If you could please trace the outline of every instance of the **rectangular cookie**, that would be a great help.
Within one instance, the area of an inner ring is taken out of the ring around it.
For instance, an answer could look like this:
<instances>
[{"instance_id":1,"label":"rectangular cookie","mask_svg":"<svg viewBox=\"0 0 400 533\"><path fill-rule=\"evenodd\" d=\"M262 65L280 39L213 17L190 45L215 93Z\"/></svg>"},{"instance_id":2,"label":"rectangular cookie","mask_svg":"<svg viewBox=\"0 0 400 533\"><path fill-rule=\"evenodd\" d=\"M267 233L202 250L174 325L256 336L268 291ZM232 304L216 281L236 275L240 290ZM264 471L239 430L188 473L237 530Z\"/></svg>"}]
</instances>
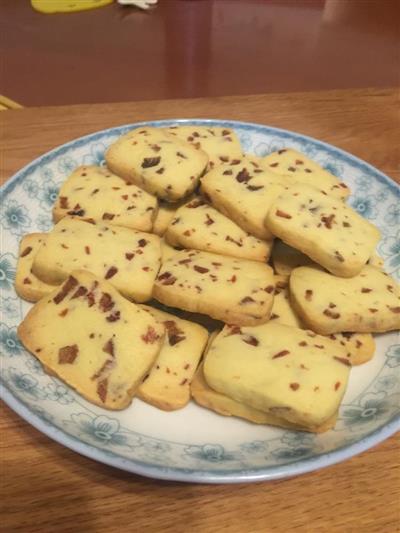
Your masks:
<instances>
[{"instance_id":1,"label":"rectangular cookie","mask_svg":"<svg viewBox=\"0 0 400 533\"><path fill-rule=\"evenodd\" d=\"M337 276L352 277L358 274L371 256L380 238L380 231L351 208L338 199L329 196L303 184L296 184L279 196L271 205L265 222L270 231L277 236L287 244L299 250L316 262Z\"/></svg>"},{"instance_id":2,"label":"rectangular cookie","mask_svg":"<svg viewBox=\"0 0 400 533\"><path fill-rule=\"evenodd\" d=\"M165 329L148 313L122 297L110 284L85 271L73 271L61 287L56 289L32 308L18 328L18 335L24 345L44 366L49 373L54 374L91 402L107 409L122 409L128 406L143 377L154 362L161 347Z\"/></svg>"},{"instance_id":3,"label":"rectangular cookie","mask_svg":"<svg viewBox=\"0 0 400 533\"><path fill-rule=\"evenodd\" d=\"M298 250L286 244L279 239L275 239L271 254L271 259L275 274L289 277L293 269L302 266L316 265L316 263Z\"/></svg>"},{"instance_id":4,"label":"rectangular cookie","mask_svg":"<svg viewBox=\"0 0 400 533\"><path fill-rule=\"evenodd\" d=\"M152 232L160 236L163 236L169 224L174 217L177 209L186 203L190 201L196 197L195 192L193 194L179 202L172 203L160 200L159 202L159 206L156 217L153 223L153 228Z\"/></svg>"},{"instance_id":5,"label":"rectangular cookie","mask_svg":"<svg viewBox=\"0 0 400 533\"><path fill-rule=\"evenodd\" d=\"M19 252L15 280L15 288L18 295L25 300L31 302L35 302L39 300L44 296L55 290L55 286L46 283L37 278L31 271L34 258L40 246L47 236L45 233L33 233L26 235L21 239L19 247Z\"/></svg>"},{"instance_id":6,"label":"rectangular cookie","mask_svg":"<svg viewBox=\"0 0 400 533\"><path fill-rule=\"evenodd\" d=\"M312 186L329 195L334 196L340 199L344 199L348 197L350 193L349 187L343 182L312 160L303 154L293 149L285 148L264 157L263 161L273 173L290 177L292 181L307 185Z\"/></svg>"},{"instance_id":7,"label":"rectangular cookie","mask_svg":"<svg viewBox=\"0 0 400 533\"><path fill-rule=\"evenodd\" d=\"M192 144L195 148L203 150L209 156L209 168L240 158L243 154L239 139L233 130L229 128L191 125L192 126L173 126L166 128L167 132L186 142Z\"/></svg>"},{"instance_id":8,"label":"rectangular cookie","mask_svg":"<svg viewBox=\"0 0 400 533\"><path fill-rule=\"evenodd\" d=\"M66 180L61 187L53 209L53 218L56 223L65 216L71 215L99 222L104 221L113 225L117 225L148 232L152 231L153 221L157 211L157 199L132 183L128 184L121 178L107 169L93 165L78 167Z\"/></svg>"},{"instance_id":9,"label":"rectangular cookie","mask_svg":"<svg viewBox=\"0 0 400 533\"><path fill-rule=\"evenodd\" d=\"M383 332L400 329L400 288L396 281L387 274L367 264L358 275L349 279L338 277L317 268L307 267L299 267L293 271L290 280L290 289L291 301L297 314L307 326L318 333L326 335L342 332L357 332L362 333Z\"/></svg>"},{"instance_id":10,"label":"rectangular cookie","mask_svg":"<svg viewBox=\"0 0 400 533\"><path fill-rule=\"evenodd\" d=\"M161 253L162 263L174 255L180 250L179 248L175 248L168 243L163 237L160 241L161 249Z\"/></svg>"},{"instance_id":11,"label":"rectangular cookie","mask_svg":"<svg viewBox=\"0 0 400 533\"><path fill-rule=\"evenodd\" d=\"M241 418L256 424L262 424L300 431L309 431L317 433L321 433L332 429L335 425L337 418L337 414L320 426L309 428L294 424L284 419L267 412L256 409L239 402L223 394L212 389L207 383L204 377L203 363L201 363L195 375L191 384L191 391L192 397L197 404L224 416L233 416Z\"/></svg>"},{"instance_id":12,"label":"rectangular cookie","mask_svg":"<svg viewBox=\"0 0 400 533\"><path fill-rule=\"evenodd\" d=\"M288 285L289 281L287 277L282 275L275 275L274 278L275 287L274 298L270 320L276 323L303 329L303 324L301 320L294 311L291 305Z\"/></svg>"},{"instance_id":13,"label":"rectangular cookie","mask_svg":"<svg viewBox=\"0 0 400 533\"><path fill-rule=\"evenodd\" d=\"M310 428L317 427L329 420L337 411L346 389L350 368L350 364L345 356L345 351L336 343L331 340L307 331L270 322L256 327L226 326L211 345L204 363L204 375L209 386L235 400L257 409L283 418L293 423Z\"/></svg>"},{"instance_id":14,"label":"rectangular cookie","mask_svg":"<svg viewBox=\"0 0 400 533\"><path fill-rule=\"evenodd\" d=\"M197 198L188 202L177 210L166 231L165 238L171 245L183 248L202 250L233 257L266 262L269 257L272 246L272 241L263 241L247 233L231 220L201 199Z\"/></svg>"},{"instance_id":15,"label":"rectangular cookie","mask_svg":"<svg viewBox=\"0 0 400 533\"><path fill-rule=\"evenodd\" d=\"M177 204L165 202L166 201L159 201L159 207L155 218L153 223L153 227L152 232L160 236L163 236L167 228L169 223L174 216L177 208Z\"/></svg>"},{"instance_id":16,"label":"rectangular cookie","mask_svg":"<svg viewBox=\"0 0 400 533\"><path fill-rule=\"evenodd\" d=\"M384 270L384 261L375 251L371 256L369 260L368 259L368 264L372 266L381 270Z\"/></svg>"},{"instance_id":17,"label":"rectangular cookie","mask_svg":"<svg viewBox=\"0 0 400 533\"><path fill-rule=\"evenodd\" d=\"M289 184L288 180L265 169L253 157L243 157L226 164L222 164L209 172L201 179L201 190L214 207L231 219L244 230L260 239L271 240L273 236L271 232L264 224L266 216L270 206L275 199Z\"/></svg>"},{"instance_id":18,"label":"rectangular cookie","mask_svg":"<svg viewBox=\"0 0 400 533\"><path fill-rule=\"evenodd\" d=\"M146 375L138 389L137 396L148 403L166 411L176 410L184 407L190 401L190 386L191 382L208 339L208 331L200 325L179 318L170 314L148 306L140 306L151 314L156 321L165 327L166 333L162 347L153 366Z\"/></svg>"},{"instance_id":19,"label":"rectangular cookie","mask_svg":"<svg viewBox=\"0 0 400 533\"><path fill-rule=\"evenodd\" d=\"M58 284L65 280L71 271L77 268L91 271L100 278L107 280L125 296L135 301L143 302L151 298L154 281L160 265L161 254L159 237L154 235L108 224L94 224L71 217L64 217L56 225L39 248L33 262L32 271L39 278L49 284Z\"/></svg>"},{"instance_id":20,"label":"rectangular cookie","mask_svg":"<svg viewBox=\"0 0 400 533\"><path fill-rule=\"evenodd\" d=\"M376 347L374 337L369 333L342 332L328 335L329 338L337 342L345 348L348 359L353 367L364 364L372 359L375 353Z\"/></svg>"},{"instance_id":21,"label":"rectangular cookie","mask_svg":"<svg viewBox=\"0 0 400 533\"><path fill-rule=\"evenodd\" d=\"M252 325L263 323L269 319L273 300L274 285L272 270L269 266L260 262L236 259L206 252L187 250L182 250L163 263L154 287L153 296L163 304L193 312L206 314L218 320L230 323Z\"/></svg>"},{"instance_id":22,"label":"rectangular cookie","mask_svg":"<svg viewBox=\"0 0 400 533\"><path fill-rule=\"evenodd\" d=\"M110 146L105 155L107 164L111 171L128 181L134 183L148 192L170 202L175 202L189 195L195 188L208 163L208 157L206 153L158 128L140 127L122 136Z\"/></svg>"},{"instance_id":23,"label":"rectangular cookie","mask_svg":"<svg viewBox=\"0 0 400 533\"><path fill-rule=\"evenodd\" d=\"M345 348L347 357L352 366L366 363L372 358L375 352L375 342L371 334L367 333L357 333L343 332L330 335L328 337L335 341ZM282 276L274 276L275 282L275 293L271 316L271 320L278 324L282 324L303 329L307 329L307 327L303 322L295 311L290 301L289 281Z\"/></svg>"}]
</instances>

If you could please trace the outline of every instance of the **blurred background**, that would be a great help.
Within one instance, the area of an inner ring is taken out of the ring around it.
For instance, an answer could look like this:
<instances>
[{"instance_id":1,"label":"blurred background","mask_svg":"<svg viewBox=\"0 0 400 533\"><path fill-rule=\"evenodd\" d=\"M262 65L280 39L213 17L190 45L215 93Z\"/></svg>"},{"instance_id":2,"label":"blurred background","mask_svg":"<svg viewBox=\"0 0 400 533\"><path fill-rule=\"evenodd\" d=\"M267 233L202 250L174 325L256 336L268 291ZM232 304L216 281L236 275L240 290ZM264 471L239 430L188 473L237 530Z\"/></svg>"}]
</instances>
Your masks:
<instances>
[{"instance_id":1,"label":"blurred background","mask_svg":"<svg viewBox=\"0 0 400 533\"><path fill-rule=\"evenodd\" d=\"M394 86L399 84L400 0L159 0L157 6L147 11L114 3L97 9L73 13L46 15L33 10L28 0L1 0L0 34L2 43L2 71L0 93L26 106L52 105L186 97L193 97L349 88Z\"/></svg>"}]
</instances>

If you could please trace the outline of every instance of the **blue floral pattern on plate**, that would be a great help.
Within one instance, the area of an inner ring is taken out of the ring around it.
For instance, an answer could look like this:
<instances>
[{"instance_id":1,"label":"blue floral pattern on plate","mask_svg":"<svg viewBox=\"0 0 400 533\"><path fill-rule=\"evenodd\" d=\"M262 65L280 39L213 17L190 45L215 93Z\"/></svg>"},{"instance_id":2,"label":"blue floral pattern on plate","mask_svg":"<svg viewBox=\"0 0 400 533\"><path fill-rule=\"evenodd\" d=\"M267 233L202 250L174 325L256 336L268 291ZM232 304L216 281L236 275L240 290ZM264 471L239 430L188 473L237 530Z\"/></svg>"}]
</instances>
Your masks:
<instances>
[{"instance_id":1,"label":"blue floral pattern on plate","mask_svg":"<svg viewBox=\"0 0 400 533\"><path fill-rule=\"evenodd\" d=\"M7 202L3 202L1 210L0 219L2 226L3 230L8 230L14 235L20 235L25 232L29 231L30 222L31 222L26 206L20 203L16 199L11 199Z\"/></svg>"},{"instance_id":2,"label":"blue floral pattern on plate","mask_svg":"<svg viewBox=\"0 0 400 533\"><path fill-rule=\"evenodd\" d=\"M0 308L1 312L0 339L1 392L6 402L29 422L52 438L84 455L126 470L158 478L208 482L235 482L279 478L313 470L347 458L376 444L400 428L399 402L400 394L400 342L396 333L377 336L377 353L373 360L362 367L353 369L349 387L334 430L321 435L290 431L255 425L236 419L227 419L192 404L177 413L163 413L136 400L126 411L111 413L89 403L56 379L46 374L38 361L25 352L17 338L16 327L29 308L29 304L18 299L13 287L19 240L25 232L48 231L52 227L51 206L63 180L77 166L83 164L104 164L104 152L117 137L142 123L106 130L75 140L44 155L17 173L1 190L0 222L4 245L0 259ZM294 133L265 126L237 122L192 120L182 122L235 128L245 150L262 156L286 146L300 150L346 182L352 190L351 205L380 228L383 236L377 251L384 258L386 270L398 279L400 275L400 188L377 170L347 153L319 141ZM149 124L153 126L172 125L178 121L160 121Z\"/></svg>"}]
</instances>

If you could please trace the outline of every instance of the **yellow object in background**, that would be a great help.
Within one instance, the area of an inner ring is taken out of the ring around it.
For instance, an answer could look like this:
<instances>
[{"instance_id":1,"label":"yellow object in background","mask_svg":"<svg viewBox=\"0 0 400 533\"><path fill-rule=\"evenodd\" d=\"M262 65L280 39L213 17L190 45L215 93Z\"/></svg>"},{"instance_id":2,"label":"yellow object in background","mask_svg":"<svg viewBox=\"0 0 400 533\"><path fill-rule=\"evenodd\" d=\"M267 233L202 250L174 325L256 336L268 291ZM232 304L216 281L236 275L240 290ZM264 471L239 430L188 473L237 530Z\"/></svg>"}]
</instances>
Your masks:
<instances>
[{"instance_id":1,"label":"yellow object in background","mask_svg":"<svg viewBox=\"0 0 400 533\"><path fill-rule=\"evenodd\" d=\"M47 14L62 13L82 11L91 9L95 9L112 3L114 0L31 0L32 7L38 12Z\"/></svg>"},{"instance_id":2,"label":"yellow object in background","mask_svg":"<svg viewBox=\"0 0 400 533\"><path fill-rule=\"evenodd\" d=\"M2 95L0 95L0 111L5 111L11 109L18 109L23 107L23 106L12 100Z\"/></svg>"}]
</instances>

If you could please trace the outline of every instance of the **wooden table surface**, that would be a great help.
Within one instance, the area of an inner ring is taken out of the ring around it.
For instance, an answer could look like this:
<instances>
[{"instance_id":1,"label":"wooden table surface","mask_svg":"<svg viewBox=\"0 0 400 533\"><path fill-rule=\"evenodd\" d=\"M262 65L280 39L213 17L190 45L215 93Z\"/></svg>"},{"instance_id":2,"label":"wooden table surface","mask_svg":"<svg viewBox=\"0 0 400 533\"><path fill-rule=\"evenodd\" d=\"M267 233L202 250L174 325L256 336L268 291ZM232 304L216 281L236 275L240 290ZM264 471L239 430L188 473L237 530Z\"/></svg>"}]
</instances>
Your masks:
<instances>
[{"instance_id":1,"label":"wooden table surface","mask_svg":"<svg viewBox=\"0 0 400 533\"><path fill-rule=\"evenodd\" d=\"M295 478L264 483L214 486L155 481L130 474L97 463L68 450L40 433L3 405L0 421L1 468L0 495L1 508L0 530L4 532L156 532L162 531L204 533L226 531L232 533L299 532L390 533L400 530L400 440L398 435L346 462ZM400 182L398 91L381 90L353 90L180 100L35 108L0 113L2 140L1 178L5 180L33 158L64 142L99 129L140 120L179 117L201 117L226 118L258 122L289 129L313 136L345 149L373 164Z\"/></svg>"},{"instance_id":2,"label":"wooden table surface","mask_svg":"<svg viewBox=\"0 0 400 533\"><path fill-rule=\"evenodd\" d=\"M400 2L396 0L160 0L156 8L146 12L113 4L97 10L47 16L33 10L28 0L0 0L2 15L0 19L4 72L0 92L25 106L107 102L299 91L376 87L385 87L397 84L399 77Z\"/></svg>"}]
</instances>

